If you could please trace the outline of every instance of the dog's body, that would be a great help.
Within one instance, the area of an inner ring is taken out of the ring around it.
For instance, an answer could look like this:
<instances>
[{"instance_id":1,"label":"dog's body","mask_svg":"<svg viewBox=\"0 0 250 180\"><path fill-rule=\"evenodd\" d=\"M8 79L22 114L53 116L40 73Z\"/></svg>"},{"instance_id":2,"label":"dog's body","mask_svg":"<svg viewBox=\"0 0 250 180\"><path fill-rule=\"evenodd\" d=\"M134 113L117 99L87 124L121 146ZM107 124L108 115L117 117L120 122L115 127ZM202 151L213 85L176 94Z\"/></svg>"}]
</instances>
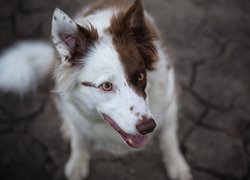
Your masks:
<instances>
[{"instance_id":1,"label":"dog's body","mask_svg":"<svg viewBox=\"0 0 250 180\"><path fill-rule=\"evenodd\" d=\"M71 144L71 155L65 170L66 176L71 180L78 180L87 177L90 157L89 152L90 148L106 150L119 154L128 152L135 148L142 148L151 137L147 138L147 134L155 129L160 131L160 144L163 154L163 159L170 177L174 179L186 180L191 179L189 168L180 152L176 135L177 125L177 94L175 89L174 70L164 49L157 30L151 17L144 12L141 1L137 0L132 6L118 1L101 2L87 8L73 20L57 8L54 13L52 25L52 38L61 60L55 68L54 74L56 86L56 91L59 95L56 101L60 113L67 128Z\"/></svg>"}]
</instances>

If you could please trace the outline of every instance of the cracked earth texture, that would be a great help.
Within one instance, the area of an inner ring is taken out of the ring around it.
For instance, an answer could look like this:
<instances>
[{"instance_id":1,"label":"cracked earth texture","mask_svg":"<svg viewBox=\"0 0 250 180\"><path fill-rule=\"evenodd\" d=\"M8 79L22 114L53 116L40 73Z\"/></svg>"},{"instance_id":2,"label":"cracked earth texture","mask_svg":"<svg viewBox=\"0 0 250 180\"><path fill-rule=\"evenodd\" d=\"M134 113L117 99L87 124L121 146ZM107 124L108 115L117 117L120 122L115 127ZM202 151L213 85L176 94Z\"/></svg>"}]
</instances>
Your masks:
<instances>
[{"instance_id":1,"label":"cracked earth texture","mask_svg":"<svg viewBox=\"0 0 250 180\"><path fill-rule=\"evenodd\" d=\"M192 168L194 180L250 180L250 17L250 1L238 0L144 0L146 9L152 14L161 30L174 62L180 92L179 127L179 137L181 144L181 148ZM50 98L48 90L44 90L35 95L21 99L9 94L0 93L0 180L64 180L63 173L64 164L69 154L69 145L63 141L60 131L60 119ZM0 50L3 50L18 40L34 38L49 39L51 16L54 8L59 7L73 16L78 7L91 1L75 0L70 1L64 0L45 0L41 1L27 0L0 0ZM164 170L161 154L157 142L143 151L121 157L114 157L110 154L104 153L93 153L88 180L162 180L167 179Z\"/></svg>"}]
</instances>

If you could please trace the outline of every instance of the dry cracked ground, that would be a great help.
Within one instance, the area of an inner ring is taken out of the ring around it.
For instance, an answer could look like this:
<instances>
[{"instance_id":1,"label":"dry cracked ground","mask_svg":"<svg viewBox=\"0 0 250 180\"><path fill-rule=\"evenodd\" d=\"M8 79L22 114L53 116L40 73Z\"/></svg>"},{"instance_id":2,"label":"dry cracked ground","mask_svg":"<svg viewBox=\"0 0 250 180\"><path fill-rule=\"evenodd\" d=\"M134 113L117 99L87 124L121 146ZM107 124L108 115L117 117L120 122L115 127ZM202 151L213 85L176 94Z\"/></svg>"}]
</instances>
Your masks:
<instances>
[{"instance_id":1,"label":"dry cracked ground","mask_svg":"<svg viewBox=\"0 0 250 180\"><path fill-rule=\"evenodd\" d=\"M180 124L179 135L182 150L191 166L193 175L195 180L250 180L250 174L250 1L241 0L144 0L146 9L154 16L169 49L169 52L174 60L180 92L180 101L179 118ZM35 95L22 100L10 94L0 94L0 180L63 180L63 168L69 154L69 145L62 140L60 132L60 119L50 98L48 90L44 90ZM55 7L59 7L72 15L78 10L81 4L86 4L91 1L77 0L45 0L41 1L29 0L0 0L0 48L3 50L18 40L34 38L48 39L50 30L51 15ZM107 153L93 153L90 172L89 180L162 180L167 179L165 174L160 151L157 142L143 151L117 158Z\"/></svg>"}]
</instances>

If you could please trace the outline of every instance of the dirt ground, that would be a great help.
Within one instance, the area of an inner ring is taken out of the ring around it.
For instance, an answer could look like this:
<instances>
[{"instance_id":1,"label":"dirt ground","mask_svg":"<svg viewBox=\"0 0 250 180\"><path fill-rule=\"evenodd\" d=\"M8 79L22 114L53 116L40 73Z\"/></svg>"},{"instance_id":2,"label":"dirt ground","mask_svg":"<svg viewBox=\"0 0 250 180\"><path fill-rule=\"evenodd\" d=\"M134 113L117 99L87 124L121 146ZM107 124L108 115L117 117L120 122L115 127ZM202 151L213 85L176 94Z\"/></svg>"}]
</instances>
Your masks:
<instances>
[{"instance_id":1,"label":"dirt ground","mask_svg":"<svg viewBox=\"0 0 250 180\"><path fill-rule=\"evenodd\" d=\"M170 53L175 62L177 78L181 92L179 100L180 104L179 115L180 126L179 131L179 137L181 144L181 148L192 168L194 180L250 180L250 1L238 0L144 0L145 7L155 19L162 32ZM60 132L60 119L49 96L49 91L44 90L37 94L22 100L12 95L0 93L0 180L63 180L63 169L70 152L68 144L63 141ZM0 50L3 50L19 40L34 38L49 39L51 18L53 10L58 7L72 15L82 6L91 1L82 0L0 0ZM93 152L88 180L161 180L168 179L164 170L161 153L158 146L156 137L155 143L144 150L118 158L104 152L98 153Z\"/></svg>"}]
</instances>

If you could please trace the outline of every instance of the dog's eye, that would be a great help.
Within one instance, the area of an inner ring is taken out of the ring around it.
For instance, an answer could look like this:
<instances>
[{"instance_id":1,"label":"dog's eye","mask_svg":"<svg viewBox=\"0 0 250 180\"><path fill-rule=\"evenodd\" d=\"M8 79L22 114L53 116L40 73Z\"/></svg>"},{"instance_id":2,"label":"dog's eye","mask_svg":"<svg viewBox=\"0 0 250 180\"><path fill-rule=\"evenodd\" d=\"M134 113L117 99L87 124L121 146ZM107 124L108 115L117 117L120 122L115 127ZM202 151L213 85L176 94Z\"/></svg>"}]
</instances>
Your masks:
<instances>
[{"instance_id":1,"label":"dog's eye","mask_svg":"<svg viewBox=\"0 0 250 180\"><path fill-rule=\"evenodd\" d=\"M140 73L138 77L138 80L141 81L143 80L145 76L144 73Z\"/></svg>"},{"instance_id":2,"label":"dog's eye","mask_svg":"<svg viewBox=\"0 0 250 180\"><path fill-rule=\"evenodd\" d=\"M103 83L100 87L102 90L107 91L111 91L112 89L112 83L108 82L104 82L106 83Z\"/></svg>"}]
</instances>

